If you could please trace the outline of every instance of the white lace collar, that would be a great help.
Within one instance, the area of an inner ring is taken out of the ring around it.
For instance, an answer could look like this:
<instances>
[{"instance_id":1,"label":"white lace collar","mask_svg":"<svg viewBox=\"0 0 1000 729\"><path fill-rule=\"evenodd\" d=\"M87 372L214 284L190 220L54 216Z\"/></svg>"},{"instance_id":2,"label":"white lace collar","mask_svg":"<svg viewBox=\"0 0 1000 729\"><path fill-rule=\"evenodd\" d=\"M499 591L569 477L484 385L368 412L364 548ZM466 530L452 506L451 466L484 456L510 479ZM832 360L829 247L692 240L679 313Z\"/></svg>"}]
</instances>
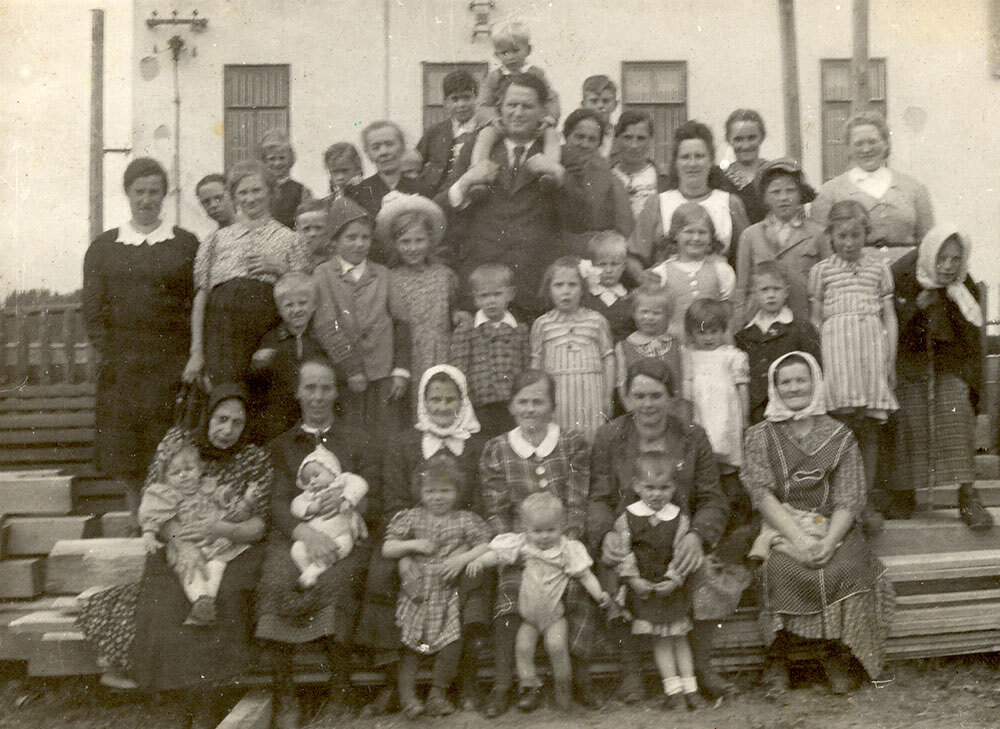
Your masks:
<instances>
[{"instance_id":1,"label":"white lace collar","mask_svg":"<svg viewBox=\"0 0 1000 729\"><path fill-rule=\"evenodd\" d=\"M634 515L642 518L655 517L662 522L669 521L675 518L680 511L678 506L672 503L668 503L658 511L654 512L651 508L642 501L637 501L627 507L627 510Z\"/></svg>"},{"instance_id":2,"label":"white lace collar","mask_svg":"<svg viewBox=\"0 0 1000 729\"><path fill-rule=\"evenodd\" d=\"M560 436L560 427L554 423L549 423L547 427L547 433L537 448L527 441L521 431L520 427L516 428L508 433L508 440L516 455L523 459L528 459L533 457L546 458L554 451Z\"/></svg>"},{"instance_id":3,"label":"white lace collar","mask_svg":"<svg viewBox=\"0 0 1000 729\"><path fill-rule=\"evenodd\" d=\"M152 245L173 238L173 227L165 219L160 221L158 227L148 233L143 233L135 229L131 223L131 221L127 221L118 227L118 235L115 241L127 245L139 246L145 244Z\"/></svg>"},{"instance_id":4,"label":"white lace collar","mask_svg":"<svg viewBox=\"0 0 1000 729\"><path fill-rule=\"evenodd\" d=\"M749 328L755 325L763 332L767 332L774 323L790 324L793 320L793 314L790 308L785 305L777 315L767 315L762 311L758 311L756 315L749 321L745 328Z\"/></svg>"},{"instance_id":5,"label":"white lace collar","mask_svg":"<svg viewBox=\"0 0 1000 729\"><path fill-rule=\"evenodd\" d=\"M499 322L492 322L481 309L477 311L474 320L473 327L476 328L489 323L494 325L505 324L509 326L513 329L517 329L517 322L514 316L509 311L505 311L504 315Z\"/></svg>"}]
</instances>

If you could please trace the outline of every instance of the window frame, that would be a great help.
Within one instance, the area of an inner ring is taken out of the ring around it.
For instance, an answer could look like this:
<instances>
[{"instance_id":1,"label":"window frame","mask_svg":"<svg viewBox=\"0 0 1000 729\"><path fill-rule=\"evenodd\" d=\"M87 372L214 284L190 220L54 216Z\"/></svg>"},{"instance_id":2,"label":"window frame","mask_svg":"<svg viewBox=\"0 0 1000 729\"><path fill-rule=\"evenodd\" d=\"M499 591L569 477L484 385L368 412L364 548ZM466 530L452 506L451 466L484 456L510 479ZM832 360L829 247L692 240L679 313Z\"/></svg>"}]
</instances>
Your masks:
<instances>
[{"instance_id":1,"label":"window frame","mask_svg":"<svg viewBox=\"0 0 1000 729\"><path fill-rule=\"evenodd\" d=\"M235 163L248 159L256 159L256 150L263 134L276 129L288 134L290 127L291 76L289 64L251 64L225 64L223 68L223 119L224 129L222 137L224 164L224 169L228 171ZM266 70L285 69L281 82L284 99L282 104L266 103L231 104L231 84L236 84L237 80L229 75L238 71ZM246 147L248 153L241 155L236 154L237 150L244 148L232 141L238 125L237 116L243 116L247 111L255 113L257 128L251 128L249 135L254 137ZM266 121L267 112L271 112L271 122ZM271 123L276 119L281 121L277 124Z\"/></svg>"},{"instance_id":2,"label":"window frame","mask_svg":"<svg viewBox=\"0 0 1000 729\"><path fill-rule=\"evenodd\" d=\"M835 58L822 58L820 62L820 82L819 86L820 106L820 141L823 183L841 174L849 168L846 163L848 142L844 137L844 126L850 117L853 104L853 86L850 82L850 73L851 59ZM888 96L888 66L887 57L870 57L868 66L870 96L868 103L870 109L880 112L886 119ZM844 74L848 80L843 98L827 98L827 78L833 72ZM834 110L839 111L843 121L834 123L827 117ZM842 165L840 159L845 161Z\"/></svg>"},{"instance_id":3,"label":"window frame","mask_svg":"<svg viewBox=\"0 0 1000 729\"><path fill-rule=\"evenodd\" d=\"M422 94L422 129L426 130L446 117L443 110L443 103L442 82L445 75L456 70L467 70L475 77L480 87L489 70L489 64L484 61L421 61ZM442 97L440 101L436 101L437 97Z\"/></svg>"},{"instance_id":4,"label":"window frame","mask_svg":"<svg viewBox=\"0 0 1000 729\"><path fill-rule=\"evenodd\" d=\"M622 110L634 110L648 115L653 122L653 159L661 169L666 169L670 162L673 132L676 127L688 120L689 83L688 64L687 60L645 60L641 61L622 61L620 68L620 102ZM656 67L680 73L680 95L683 101L635 101L629 99L629 71L656 69ZM663 124L656 121L656 109L672 108L680 111L674 115L676 123L675 128L665 129Z\"/></svg>"}]
</instances>

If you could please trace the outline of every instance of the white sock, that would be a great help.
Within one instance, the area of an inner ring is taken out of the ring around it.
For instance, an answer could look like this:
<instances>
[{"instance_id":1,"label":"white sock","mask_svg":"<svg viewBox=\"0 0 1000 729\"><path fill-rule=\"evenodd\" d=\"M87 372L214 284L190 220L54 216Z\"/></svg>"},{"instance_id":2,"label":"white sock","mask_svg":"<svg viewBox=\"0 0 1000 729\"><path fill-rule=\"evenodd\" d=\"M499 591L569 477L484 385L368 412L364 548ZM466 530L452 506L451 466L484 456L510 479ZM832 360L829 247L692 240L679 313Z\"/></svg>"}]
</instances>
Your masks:
<instances>
[{"instance_id":1,"label":"white sock","mask_svg":"<svg viewBox=\"0 0 1000 729\"><path fill-rule=\"evenodd\" d=\"M685 694L697 693L698 689L696 678L693 676L688 677L683 677L679 679L680 683Z\"/></svg>"},{"instance_id":2,"label":"white sock","mask_svg":"<svg viewBox=\"0 0 1000 729\"><path fill-rule=\"evenodd\" d=\"M664 691L667 695L672 696L682 693L683 688L682 679L677 676L671 676L673 677L664 678L663 683Z\"/></svg>"}]
</instances>

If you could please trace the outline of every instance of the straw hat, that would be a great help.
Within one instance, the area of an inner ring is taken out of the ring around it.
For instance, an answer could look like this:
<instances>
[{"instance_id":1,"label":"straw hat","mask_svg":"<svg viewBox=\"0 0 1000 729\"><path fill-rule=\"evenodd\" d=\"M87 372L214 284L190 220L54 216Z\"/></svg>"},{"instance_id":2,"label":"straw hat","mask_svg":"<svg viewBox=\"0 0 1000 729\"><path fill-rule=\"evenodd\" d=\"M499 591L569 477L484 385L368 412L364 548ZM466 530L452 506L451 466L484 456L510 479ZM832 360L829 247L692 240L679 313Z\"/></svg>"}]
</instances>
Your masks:
<instances>
[{"instance_id":1,"label":"straw hat","mask_svg":"<svg viewBox=\"0 0 1000 729\"><path fill-rule=\"evenodd\" d=\"M417 194L408 194L392 191L383 198L382 205L375 222L375 236L386 245L390 245L394 242L392 232L395 222L399 216L408 213L421 213L431 222L432 247L440 242L446 229L446 220L445 215L441 208L430 199Z\"/></svg>"}]
</instances>

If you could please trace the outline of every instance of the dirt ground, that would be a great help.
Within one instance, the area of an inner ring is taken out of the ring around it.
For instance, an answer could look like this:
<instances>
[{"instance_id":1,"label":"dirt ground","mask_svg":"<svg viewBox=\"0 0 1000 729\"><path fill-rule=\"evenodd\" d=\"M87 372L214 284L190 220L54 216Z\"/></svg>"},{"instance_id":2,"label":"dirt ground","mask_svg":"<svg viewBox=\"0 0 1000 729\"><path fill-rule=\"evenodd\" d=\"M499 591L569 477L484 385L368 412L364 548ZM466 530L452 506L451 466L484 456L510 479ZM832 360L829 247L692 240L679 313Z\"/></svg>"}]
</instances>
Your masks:
<instances>
[{"instance_id":1,"label":"dirt ground","mask_svg":"<svg viewBox=\"0 0 1000 729\"><path fill-rule=\"evenodd\" d=\"M780 706L764 700L762 691L754 686L755 676L738 677L744 694L717 707L695 712L659 710L652 699L636 706L608 705L597 711L576 710L568 715L544 708L530 715L520 714L514 709L493 722L476 713L460 713L446 719L422 719L411 723L400 715L326 723L320 718L307 725L311 729L330 729L349 726L353 729L489 729L575 729L582 726L591 729L719 729L731 727L743 729L904 729L982 729L1000 727L1000 654L943 659L931 659L894 664L888 670L896 679L880 689L868 684L846 698L828 695L824 685L807 671L799 673L786 705ZM168 695L151 697L132 694L115 694L101 688L94 679L33 680L9 677L0 689L0 728L5 729L181 729L185 726L179 697Z\"/></svg>"}]
</instances>

